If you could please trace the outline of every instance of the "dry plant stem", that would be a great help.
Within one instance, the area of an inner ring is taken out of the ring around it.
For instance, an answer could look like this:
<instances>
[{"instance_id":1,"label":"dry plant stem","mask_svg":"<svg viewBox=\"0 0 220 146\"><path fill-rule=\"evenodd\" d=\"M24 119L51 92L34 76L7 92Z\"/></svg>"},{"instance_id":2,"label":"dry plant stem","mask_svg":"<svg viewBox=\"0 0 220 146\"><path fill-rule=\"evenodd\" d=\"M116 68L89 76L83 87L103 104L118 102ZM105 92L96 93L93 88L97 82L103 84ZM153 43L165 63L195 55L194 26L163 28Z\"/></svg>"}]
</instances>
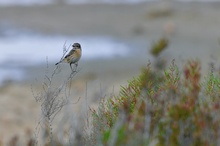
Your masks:
<instances>
[{"instance_id":1,"label":"dry plant stem","mask_svg":"<svg viewBox=\"0 0 220 146\"><path fill-rule=\"evenodd\" d=\"M73 78L78 72L77 67L71 72L67 79L62 82L58 87L53 87L53 80L55 80L56 76L59 72L59 68L57 65L50 76L47 75L49 66L48 63L48 58L47 61L47 67L46 72L43 83L42 84L43 91L37 94L34 94L33 89L31 86L32 93L36 101L36 102L40 103L41 107L42 116L40 120L37 125L36 129L40 128L39 129L35 135L38 135L40 130L43 127L38 127L41 126L42 121L44 126L48 125L49 129L48 127L50 138L50 142L52 146L53 144L53 136L52 138L53 132L52 123L57 114L61 111L64 106L70 103L69 101L70 95L71 82ZM63 55L61 59L62 60L65 55L68 51L68 48L67 50L64 43L63 50ZM80 100L78 98L78 100L76 103Z\"/></svg>"}]
</instances>

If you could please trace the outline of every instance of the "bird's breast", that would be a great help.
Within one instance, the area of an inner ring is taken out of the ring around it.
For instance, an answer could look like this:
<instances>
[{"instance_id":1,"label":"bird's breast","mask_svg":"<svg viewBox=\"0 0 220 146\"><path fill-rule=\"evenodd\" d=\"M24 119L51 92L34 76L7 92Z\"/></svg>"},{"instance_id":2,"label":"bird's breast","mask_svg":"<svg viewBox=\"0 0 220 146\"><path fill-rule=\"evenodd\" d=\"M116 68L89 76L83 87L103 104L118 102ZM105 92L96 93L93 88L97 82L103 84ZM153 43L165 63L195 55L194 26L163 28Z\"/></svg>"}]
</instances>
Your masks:
<instances>
[{"instance_id":1,"label":"bird's breast","mask_svg":"<svg viewBox=\"0 0 220 146\"><path fill-rule=\"evenodd\" d=\"M80 58L81 56L81 50L80 49L76 49L75 52L76 56Z\"/></svg>"}]
</instances>

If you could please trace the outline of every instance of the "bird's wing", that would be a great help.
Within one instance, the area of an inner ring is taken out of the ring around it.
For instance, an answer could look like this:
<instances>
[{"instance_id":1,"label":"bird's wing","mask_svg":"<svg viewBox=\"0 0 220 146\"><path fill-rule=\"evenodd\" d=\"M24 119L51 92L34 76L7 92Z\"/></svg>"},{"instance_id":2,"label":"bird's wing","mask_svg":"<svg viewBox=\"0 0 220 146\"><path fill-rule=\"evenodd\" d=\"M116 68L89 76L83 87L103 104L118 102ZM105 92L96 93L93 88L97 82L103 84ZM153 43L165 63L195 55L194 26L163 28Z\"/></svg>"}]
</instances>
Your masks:
<instances>
[{"instance_id":1,"label":"bird's wing","mask_svg":"<svg viewBox=\"0 0 220 146\"><path fill-rule=\"evenodd\" d=\"M75 51L75 49L73 49L64 57L67 58L72 55L73 55L73 54Z\"/></svg>"}]
</instances>

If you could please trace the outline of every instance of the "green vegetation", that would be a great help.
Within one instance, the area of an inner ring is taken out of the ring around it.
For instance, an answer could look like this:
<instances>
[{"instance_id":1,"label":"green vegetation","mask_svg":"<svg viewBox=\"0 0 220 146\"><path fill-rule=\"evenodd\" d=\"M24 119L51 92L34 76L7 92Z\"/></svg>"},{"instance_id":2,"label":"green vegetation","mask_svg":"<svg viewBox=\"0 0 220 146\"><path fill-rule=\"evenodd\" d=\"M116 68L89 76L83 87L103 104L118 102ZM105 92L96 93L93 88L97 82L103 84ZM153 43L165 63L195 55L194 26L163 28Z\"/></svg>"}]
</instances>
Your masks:
<instances>
[{"instance_id":1,"label":"green vegetation","mask_svg":"<svg viewBox=\"0 0 220 146\"><path fill-rule=\"evenodd\" d=\"M218 116L220 111L219 99L220 89L220 80L219 75L215 74L212 68L209 75L203 80L201 80L200 62L194 60L190 60L185 65L183 71L180 71L174 60L167 69L159 71L154 69L150 63L146 67L142 69L142 73L138 77L131 80L126 87L122 87L119 95L101 102L97 110L90 110L93 114L93 128L92 138L88 139L87 144L98 145L119 146L123 145L130 146L136 145L141 146L148 145L165 146L194 145L192 146L211 145L219 145L219 135L220 117ZM154 45L157 50L163 50L164 45L163 39L161 44Z\"/></svg>"}]
</instances>

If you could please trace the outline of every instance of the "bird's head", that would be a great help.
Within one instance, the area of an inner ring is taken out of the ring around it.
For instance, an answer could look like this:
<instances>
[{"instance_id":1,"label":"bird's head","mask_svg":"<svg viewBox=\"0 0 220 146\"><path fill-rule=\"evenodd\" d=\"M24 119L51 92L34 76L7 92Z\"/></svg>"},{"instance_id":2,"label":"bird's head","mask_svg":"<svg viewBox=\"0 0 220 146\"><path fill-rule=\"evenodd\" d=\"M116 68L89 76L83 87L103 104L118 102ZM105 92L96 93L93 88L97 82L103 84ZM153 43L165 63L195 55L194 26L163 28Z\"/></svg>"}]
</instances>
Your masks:
<instances>
[{"instance_id":1,"label":"bird's head","mask_svg":"<svg viewBox=\"0 0 220 146\"><path fill-rule=\"evenodd\" d=\"M81 49L81 45L78 43L74 43L72 46L72 47L77 49Z\"/></svg>"}]
</instances>

